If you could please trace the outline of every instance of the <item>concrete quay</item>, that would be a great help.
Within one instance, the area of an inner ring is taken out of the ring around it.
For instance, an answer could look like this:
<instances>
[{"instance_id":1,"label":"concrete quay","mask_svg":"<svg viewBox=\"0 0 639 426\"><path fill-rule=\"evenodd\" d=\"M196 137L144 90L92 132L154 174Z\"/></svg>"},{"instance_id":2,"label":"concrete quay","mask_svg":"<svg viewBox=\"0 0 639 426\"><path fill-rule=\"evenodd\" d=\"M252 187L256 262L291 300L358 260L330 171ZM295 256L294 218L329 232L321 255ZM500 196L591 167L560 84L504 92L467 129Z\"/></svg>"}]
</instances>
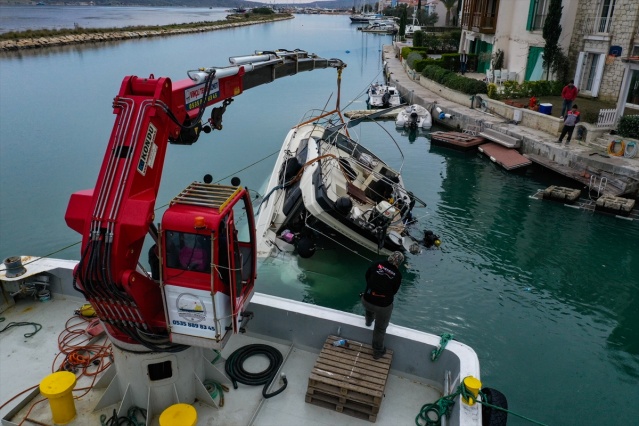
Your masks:
<instances>
[{"instance_id":1,"label":"concrete quay","mask_svg":"<svg viewBox=\"0 0 639 426\"><path fill-rule=\"evenodd\" d=\"M525 126L525 120L516 125L513 120L472 107L471 96L456 92L455 101L449 100L450 96L443 97L442 92L446 89L436 83L408 72L399 60L401 45L383 45L382 58L385 63L385 72L390 84L395 85L406 102L419 104L433 110L438 106L444 113L452 115L452 118L439 119L438 114L433 112L433 122L453 129L462 130L475 128L490 129L521 140L522 144L518 151L535 162L589 186L591 177L595 176L592 189L596 190L603 178L607 179L608 185L617 185L615 193L628 197L639 197L639 158L616 157L605 154L607 146L582 143L576 140L576 131L570 144L557 143L562 125L547 127L543 130ZM486 99L487 95L480 95Z\"/></svg>"}]
</instances>

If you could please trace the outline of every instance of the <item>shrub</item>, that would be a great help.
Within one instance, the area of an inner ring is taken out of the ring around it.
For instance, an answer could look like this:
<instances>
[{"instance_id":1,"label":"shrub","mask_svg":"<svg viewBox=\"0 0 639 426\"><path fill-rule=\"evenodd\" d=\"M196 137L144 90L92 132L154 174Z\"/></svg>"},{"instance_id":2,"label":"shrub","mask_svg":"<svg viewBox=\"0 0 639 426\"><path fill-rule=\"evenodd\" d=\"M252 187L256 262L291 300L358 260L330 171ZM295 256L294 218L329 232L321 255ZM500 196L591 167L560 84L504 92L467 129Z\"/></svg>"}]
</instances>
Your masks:
<instances>
[{"instance_id":1,"label":"shrub","mask_svg":"<svg viewBox=\"0 0 639 426\"><path fill-rule=\"evenodd\" d=\"M415 47L419 47L424 45L424 40L425 34L423 31L419 30L414 32L413 37L413 46Z\"/></svg>"},{"instance_id":2,"label":"shrub","mask_svg":"<svg viewBox=\"0 0 639 426\"><path fill-rule=\"evenodd\" d=\"M269 15L275 13L272 8L266 7L258 7L252 9L252 13L257 14Z\"/></svg>"},{"instance_id":3,"label":"shrub","mask_svg":"<svg viewBox=\"0 0 639 426\"><path fill-rule=\"evenodd\" d=\"M620 136L639 139L639 115L627 115L621 117L618 126L617 131Z\"/></svg>"},{"instance_id":4,"label":"shrub","mask_svg":"<svg viewBox=\"0 0 639 426\"><path fill-rule=\"evenodd\" d=\"M422 73L425 67L429 65L433 65L441 67L442 65L442 60L440 59L425 58L423 59L415 62L413 69L419 73Z\"/></svg>"},{"instance_id":5,"label":"shrub","mask_svg":"<svg viewBox=\"0 0 639 426\"><path fill-rule=\"evenodd\" d=\"M413 51L406 58L406 62L410 68L415 69L415 62L420 61L424 58L423 57L419 52Z\"/></svg>"},{"instance_id":6,"label":"shrub","mask_svg":"<svg viewBox=\"0 0 639 426\"><path fill-rule=\"evenodd\" d=\"M487 94L490 99L497 99L498 97L498 89L497 85L493 83L489 83L487 86Z\"/></svg>"},{"instance_id":7,"label":"shrub","mask_svg":"<svg viewBox=\"0 0 639 426\"><path fill-rule=\"evenodd\" d=\"M526 81L521 85L520 92L523 97L528 97L533 96L537 97L546 96L559 96L563 87L562 83L558 81L552 81L541 80L537 81Z\"/></svg>"},{"instance_id":8,"label":"shrub","mask_svg":"<svg viewBox=\"0 0 639 426\"><path fill-rule=\"evenodd\" d=\"M519 83L516 81L509 81L511 80L503 82L503 94L505 98L517 98L522 97L522 91L521 91Z\"/></svg>"},{"instance_id":9,"label":"shrub","mask_svg":"<svg viewBox=\"0 0 639 426\"><path fill-rule=\"evenodd\" d=\"M472 94L487 93L486 83L482 81L477 80L458 75L439 66L433 65L428 65L423 68L422 75L425 77L456 91L468 94Z\"/></svg>"}]
</instances>

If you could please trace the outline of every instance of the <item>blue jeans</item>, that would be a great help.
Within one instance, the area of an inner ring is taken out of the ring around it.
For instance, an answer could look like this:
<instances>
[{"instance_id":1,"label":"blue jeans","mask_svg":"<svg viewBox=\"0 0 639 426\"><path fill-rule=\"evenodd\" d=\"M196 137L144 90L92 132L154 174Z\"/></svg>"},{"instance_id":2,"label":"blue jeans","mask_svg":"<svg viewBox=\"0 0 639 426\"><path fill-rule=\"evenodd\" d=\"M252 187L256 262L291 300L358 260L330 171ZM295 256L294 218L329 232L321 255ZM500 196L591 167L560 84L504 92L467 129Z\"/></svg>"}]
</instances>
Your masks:
<instances>
[{"instance_id":1,"label":"blue jeans","mask_svg":"<svg viewBox=\"0 0 639 426\"><path fill-rule=\"evenodd\" d=\"M463 62L461 62L460 65L460 71L462 75L467 71L467 64Z\"/></svg>"},{"instance_id":2,"label":"blue jeans","mask_svg":"<svg viewBox=\"0 0 639 426\"><path fill-rule=\"evenodd\" d=\"M361 300L366 312L365 318L367 323L374 321L374 325L372 345L375 354L382 354L384 351L384 341L386 330L390 321L391 316L393 309L393 304L386 307L381 307L367 302L362 296Z\"/></svg>"},{"instance_id":3,"label":"blue jeans","mask_svg":"<svg viewBox=\"0 0 639 426\"><path fill-rule=\"evenodd\" d=\"M564 99L562 105L562 107L561 116L565 116L567 112L571 109L573 101Z\"/></svg>"}]
</instances>

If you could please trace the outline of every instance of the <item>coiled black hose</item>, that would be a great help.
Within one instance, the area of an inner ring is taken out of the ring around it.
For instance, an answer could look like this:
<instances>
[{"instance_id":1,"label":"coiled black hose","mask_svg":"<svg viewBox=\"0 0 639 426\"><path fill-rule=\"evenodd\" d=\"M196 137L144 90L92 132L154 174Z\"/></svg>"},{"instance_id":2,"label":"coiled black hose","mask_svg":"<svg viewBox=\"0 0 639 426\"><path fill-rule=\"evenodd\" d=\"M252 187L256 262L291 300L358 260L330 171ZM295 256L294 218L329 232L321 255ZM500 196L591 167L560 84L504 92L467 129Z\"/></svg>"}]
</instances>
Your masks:
<instances>
[{"instance_id":1,"label":"coiled black hose","mask_svg":"<svg viewBox=\"0 0 639 426\"><path fill-rule=\"evenodd\" d=\"M269 394L266 393L268 388L280 367L283 361L282 354L276 349L270 346L262 344L250 344L242 347L233 352L227 360L225 364L225 369L226 373L232 381L234 389L238 388L237 382L251 386L264 385L262 393L264 398L270 398L279 394L287 387L287 378L283 377L283 386L276 391ZM269 367L260 373L252 373L245 370L243 366L244 362L249 358L256 355L263 355L269 359Z\"/></svg>"}]
</instances>

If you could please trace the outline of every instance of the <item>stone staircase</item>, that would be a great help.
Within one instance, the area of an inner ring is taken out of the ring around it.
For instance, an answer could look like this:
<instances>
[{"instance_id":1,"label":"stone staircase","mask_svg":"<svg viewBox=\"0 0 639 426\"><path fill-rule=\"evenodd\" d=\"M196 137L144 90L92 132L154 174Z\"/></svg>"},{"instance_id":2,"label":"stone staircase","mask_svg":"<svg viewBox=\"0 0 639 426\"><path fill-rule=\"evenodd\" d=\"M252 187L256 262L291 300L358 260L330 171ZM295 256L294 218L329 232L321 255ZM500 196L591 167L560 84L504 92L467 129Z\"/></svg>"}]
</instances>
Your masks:
<instances>
[{"instance_id":1,"label":"stone staircase","mask_svg":"<svg viewBox=\"0 0 639 426\"><path fill-rule=\"evenodd\" d=\"M490 128L486 128L478 135L501 145L508 148L515 149L520 148L522 143L521 139L510 136Z\"/></svg>"}]
</instances>

